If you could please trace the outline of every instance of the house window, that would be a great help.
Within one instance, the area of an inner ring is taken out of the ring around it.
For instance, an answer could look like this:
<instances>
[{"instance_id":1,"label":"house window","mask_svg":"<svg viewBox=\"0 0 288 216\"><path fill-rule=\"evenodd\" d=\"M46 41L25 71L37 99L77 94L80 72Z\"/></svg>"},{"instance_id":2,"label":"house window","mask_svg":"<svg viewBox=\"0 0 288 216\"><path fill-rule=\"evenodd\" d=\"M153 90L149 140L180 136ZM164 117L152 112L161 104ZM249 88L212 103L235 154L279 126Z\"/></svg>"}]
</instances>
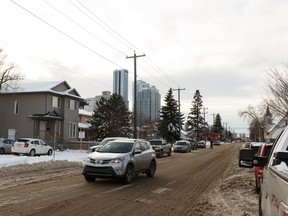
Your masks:
<instances>
[{"instance_id":1,"label":"house window","mask_svg":"<svg viewBox=\"0 0 288 216\"><path fill-rule=\"evenodd\" d=\"M14 114L18 114L19 112L19 101L15 100L17 101L14 101Z\"/></svg>"},{"instance_id":2,"label":"house window","mask_svg":"<svg viewBox=\"0 0 288 216\"><path fill-rule=\"evenodd\" d=\"M69 99L68 102L68 108L71 110L76 110L76 101L74 100Z\"/></svg>"},{"instance_id":3,"label":"house window","mask_svg":"<svg viewBox=\"0 0 288 216\"><path fill-rule=\"evenodd\" d=\"M59 108L60 106L60 98L55 96L52 96L52 107L54 107Z\"/></svg>"},{"instance_id":4,"label":"house window","mask_svg":"<svg viewBox=\"0 0 288 216\"><path fill-rule=\"evenodd\" d=\"M68 123L68 138L76 138L76 123Z\"/></svg>"}]
</instances>

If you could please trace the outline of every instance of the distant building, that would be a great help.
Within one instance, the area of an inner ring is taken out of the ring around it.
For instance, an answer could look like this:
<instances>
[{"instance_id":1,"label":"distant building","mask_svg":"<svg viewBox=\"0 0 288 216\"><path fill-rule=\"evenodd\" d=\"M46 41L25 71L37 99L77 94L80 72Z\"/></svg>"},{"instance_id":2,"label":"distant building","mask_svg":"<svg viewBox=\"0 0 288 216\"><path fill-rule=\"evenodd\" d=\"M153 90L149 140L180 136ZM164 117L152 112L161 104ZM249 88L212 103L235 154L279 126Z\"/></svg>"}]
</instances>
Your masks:
<instances>
[{"instance_id":1,"label":"distant building","mask_svg":"<svg viewBox=\"0 0 288 216\"><path fill-rule=\"evenodd\" d=\"M128 70L124 69L120 69L122 70L114 70L113 73L113 93L115 93L122 96L123 97L127 108L129 108L128 93Z\"/></svg>"},{"instance_id":2,"label":"distant building","mask_svg":"<svg viewBox=\"0 0 288 216\"><path fill-rule=\"evenodd\" d=\"M111 92L109 91L102 91L102 95L98 95L94 97L86 98L86 103L88 104L84 106L84 110L85 110L89 112L93 112L95 110L96 106L96 102L100 100L103 96L104 97L108 99L111 95Z\"/></svg>"},{"instance_id":3,"label":"distant building","mask_svg":"<svg viewBox=\"0 0 288 216\"><path fill-rule=\"evenodd\" d=\"M140 127L142 126L156 121L159 120L160 115L159 110L160 112L161 100L161 96L158 89L157 90L155 86L150 87L150 84L140 80L137 80L137 98L137 105L136 109L137 115L137 121Z\"/></svg>"}]
</instances>

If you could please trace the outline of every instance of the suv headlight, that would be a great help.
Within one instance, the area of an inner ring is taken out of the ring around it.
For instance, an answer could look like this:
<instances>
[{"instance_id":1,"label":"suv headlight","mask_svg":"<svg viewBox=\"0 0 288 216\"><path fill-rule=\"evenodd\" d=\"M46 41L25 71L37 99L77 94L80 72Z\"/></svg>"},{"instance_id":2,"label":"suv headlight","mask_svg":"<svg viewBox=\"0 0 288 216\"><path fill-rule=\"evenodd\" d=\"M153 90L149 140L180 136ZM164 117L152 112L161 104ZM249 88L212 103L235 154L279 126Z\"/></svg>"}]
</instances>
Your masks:
<instances>
[{"instance_id":1,"label":"suv headlight","mask_svg":"<svg viewBox=\"0 0 288 216\"><path fill-rule=\"evenodd\" d=\"M121 162L125 159L123 158L116 158L118 159L114 159L109 162L111 163L123 163Z\"/></svg>"},{"instance_id":2,"label":"suv headlight","mask_svg":"<svg viewBox=\"0 0 288 216\"><path fill-rule=\"evenodd\" d=\"M90 162L90 158L88 157L86 157L82 160L85 162Z\"/></svg>"}]
</instances>

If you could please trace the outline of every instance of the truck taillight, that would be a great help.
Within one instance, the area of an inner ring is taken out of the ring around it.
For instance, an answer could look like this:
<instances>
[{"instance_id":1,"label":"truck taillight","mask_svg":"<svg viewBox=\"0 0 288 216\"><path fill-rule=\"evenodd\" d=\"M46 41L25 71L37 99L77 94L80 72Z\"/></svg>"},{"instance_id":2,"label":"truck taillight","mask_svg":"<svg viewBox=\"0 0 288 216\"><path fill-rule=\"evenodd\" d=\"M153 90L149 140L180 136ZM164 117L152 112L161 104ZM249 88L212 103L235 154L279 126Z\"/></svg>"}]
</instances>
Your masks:
<instances>
[{"instance_id":1,"label":"truck taillight","mask_svg":"<svg viewBox=\"0 0 288 216\"><path fill-rule=\"evenodd\" d=\"M280 204L279 212L279 216L288 216L288 206L286 205L282 202Z\"/></svg>"},{"instance_id":2,"label":"truck taillight","mask_svg":"<svg viewBox=\"0 0 288 216\"><path fill-rule=\"evenodd\" d=\"M30 145L27 143L26 143L24 144L24 148L26 148Z\"/></svg>"}]
</instances>

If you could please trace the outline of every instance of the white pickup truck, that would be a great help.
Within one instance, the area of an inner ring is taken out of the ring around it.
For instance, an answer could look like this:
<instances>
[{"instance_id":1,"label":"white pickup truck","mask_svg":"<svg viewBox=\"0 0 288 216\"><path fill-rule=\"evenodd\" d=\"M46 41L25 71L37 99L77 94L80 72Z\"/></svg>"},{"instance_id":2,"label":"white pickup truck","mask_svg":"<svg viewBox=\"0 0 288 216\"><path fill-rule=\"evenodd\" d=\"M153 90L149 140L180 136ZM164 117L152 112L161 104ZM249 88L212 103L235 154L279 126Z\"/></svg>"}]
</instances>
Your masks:
<instances>
[{"instance_id":1,"label":"white pickup truck","mask_svg":"<svg viewBox=\"0 0 288 216\"><path fill-rule=\"evenodd\" d=\"M260 183L259 206L259 216L288 216L288 127L286 127L274 143L270 153L267 157L261 157L253 155L252 149L241 149L239 155L239 166L243 167L264 166L263 173Z\"/></svg>"}]
</instances>

